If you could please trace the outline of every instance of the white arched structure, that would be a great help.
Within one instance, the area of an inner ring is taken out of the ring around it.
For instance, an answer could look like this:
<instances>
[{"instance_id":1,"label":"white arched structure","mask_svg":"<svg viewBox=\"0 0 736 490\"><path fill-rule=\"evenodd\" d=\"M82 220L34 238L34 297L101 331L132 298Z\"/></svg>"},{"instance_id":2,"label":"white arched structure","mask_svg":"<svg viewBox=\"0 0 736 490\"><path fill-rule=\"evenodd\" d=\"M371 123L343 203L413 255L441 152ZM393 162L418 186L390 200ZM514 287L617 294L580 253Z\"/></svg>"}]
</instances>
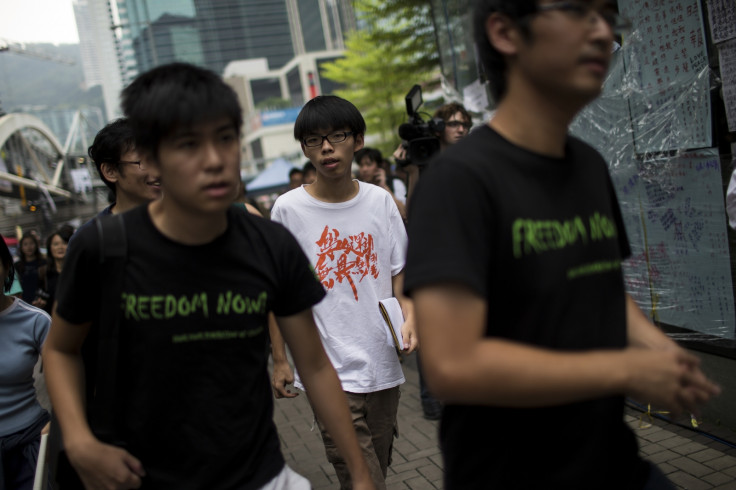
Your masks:
<instances>
[{"instance_id":1,"label":"white arched structure","mask_svg":"<svg viewBox=\"0 0 736 490\"><path fill-rule=\"evenodd\" d=\"M48 173L37 160L33 162L37 169L42 181L32 180L6 172L0 172L0 180L5 180L31 188L44 189L50 193L65 197L72 197L70 192L58 186L64 163L64 149L49 128L37 117L21 113L12 113L0 117L0 149L4 146L7 140L14 134L22 130L32 130L37 132L46 140L61 157L51 178Z\"/></svg>"}]
</instances>

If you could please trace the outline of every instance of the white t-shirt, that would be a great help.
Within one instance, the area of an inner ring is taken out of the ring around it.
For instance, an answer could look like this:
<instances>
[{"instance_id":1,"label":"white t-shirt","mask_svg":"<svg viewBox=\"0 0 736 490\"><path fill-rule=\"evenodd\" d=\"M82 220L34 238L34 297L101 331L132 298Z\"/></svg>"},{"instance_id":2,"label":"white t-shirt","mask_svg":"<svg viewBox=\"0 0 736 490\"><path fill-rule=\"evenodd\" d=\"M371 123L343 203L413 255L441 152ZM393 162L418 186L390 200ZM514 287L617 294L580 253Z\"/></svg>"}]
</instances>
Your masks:
<instances>
[{"instance_id":1,"label":"white t-shirt","mask_svg":"<svg viewBox=\"0 0 736 490\"><path fill-rule=\"evenodd\" d=\"M390 194L377 186L359 182L359 192L353 199L340 203L328 203L315 199L302 187L289 191L277 199L271 212L271 218L287 227L297 239L320 279L327 292L326 297L312 309L325 350L336 370L344 391L359 393L368 393L395 387L405 381L394 347L387 342L386 326L378 307L378 301L392 296L392 277L401 272L405 264L407 236L400 214ZM303 389L297 373L295 385Z\"/></svg>"}]
</instances>

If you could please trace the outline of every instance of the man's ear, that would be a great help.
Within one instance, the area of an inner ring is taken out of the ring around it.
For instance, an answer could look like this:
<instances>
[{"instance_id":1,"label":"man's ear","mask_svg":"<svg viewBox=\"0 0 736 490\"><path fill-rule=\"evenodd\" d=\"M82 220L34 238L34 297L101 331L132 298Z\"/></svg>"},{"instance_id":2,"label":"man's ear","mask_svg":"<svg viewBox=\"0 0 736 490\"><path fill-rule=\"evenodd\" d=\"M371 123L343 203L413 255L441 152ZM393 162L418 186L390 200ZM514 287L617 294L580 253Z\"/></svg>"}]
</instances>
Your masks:
<instances>
[{"instance_id":1,"label":"man's ear","mask_svg":"<svg viewBox=\"0 0 736 490\"><path fill-rule=\"evenodd\" d=\"M490 44L501 54L505 56L514 56L518 50L519 43L523 38L516 23L507 16L498 12L494 12L486 19L485 26L485 30L486 36Z\"/></svg>"},{"instance_id":2,"label":"man's ear","mask_svg":"<svg viewBox=\"0 0 736 490\"><path fill-rule=\"evenodd\" d=\"M304 156L308 158L306 150L306 147L303 142L300 142L300 146L304 155Z\"/></svg>"},{"instance_id":3,"label":"man's ear","mask_svg":"<svg viewBox=\"0 0 736 490\"><path fill-rule=\"evenodd\" d=\"M364 135L362 134L356 134L354 137L354 153L358 151L364 147Z\"/></svg>"},{"instance_id":4,"label":"man's ear","mask_svg":"<svg viewBox=\"0 0 736 490\"><path fill-rule=\"evenodd\" d=\"M103 162L100 167L102 173L106 180L112 183L116 183L119 178L119 171L117 167L109 163Z\"/></svg>"}]
</instances>

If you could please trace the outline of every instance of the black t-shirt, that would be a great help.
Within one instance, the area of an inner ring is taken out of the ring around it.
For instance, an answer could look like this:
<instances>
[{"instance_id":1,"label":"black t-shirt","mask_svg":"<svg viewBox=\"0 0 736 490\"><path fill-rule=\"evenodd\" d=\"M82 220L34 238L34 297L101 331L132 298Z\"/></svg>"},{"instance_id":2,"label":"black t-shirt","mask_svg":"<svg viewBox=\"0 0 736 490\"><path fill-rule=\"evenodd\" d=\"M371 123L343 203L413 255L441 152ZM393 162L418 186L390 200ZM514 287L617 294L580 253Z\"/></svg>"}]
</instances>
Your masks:
<instances>
[{"instance_id":1,"label":"black t-shirt","mask_svg":"<svg viewBox=\"0 0 736 490\"><path fill-rule=\"evenodd\" d=\"M564 159L549 158L514 146L486 125L433 160L419 182L411 205L409 221L409 245L405 281L406 293L437 283L462 283L486 299L488 306L486 336L505 338L536 346L569 351L622 348L626 345L625 295L621 262L630 252L617 201L604 161L596 151L573 137L567 140ZM623 421L623 397L611 397L555 407L529 409L449 405L445 410L440 432L448 489L501 488L599 488L641 488L648 469L638 458L635 438Z\"/></svg>"},{"instance_id":2,"label":"black t-shirt","mask_svg":"<svg viewBox=\"0 0 736 490\"><path fill-rule=\"evenodd\" d=\"M58 284L60 273L56 270L55 265L53 260L49 260L47 264L39 268L39 280L42 289L44 289L48 296L45 300L45 304L42 308L50 315L52 314L54 302L56 298Z\"/></svg>"},{"instance_id":3,"label":"black t-shirt","mask_svg":"<svg viewBox=\"0 0 736 490\"><path fill-rule=\"evenodd\" d=\"M120 436L129 451L141 460L146 472L143 488L242 489L259 488L278 473L284 465L272 416L273 402L267 369L268 311L284 317L305 310L322 299L324 293L299 246L287 230L280 225L232 208L228 210L228 227L225 233L206 245L186 246L166 238L154 226L144 205L123 215L129 244L121 302L119 378L116 401L120 404ZM57 313L71 323L80 324L99 318L100 293L99 256L96 228L82 230L69 249L59 287Z\"/></svg>"}]
</instances>

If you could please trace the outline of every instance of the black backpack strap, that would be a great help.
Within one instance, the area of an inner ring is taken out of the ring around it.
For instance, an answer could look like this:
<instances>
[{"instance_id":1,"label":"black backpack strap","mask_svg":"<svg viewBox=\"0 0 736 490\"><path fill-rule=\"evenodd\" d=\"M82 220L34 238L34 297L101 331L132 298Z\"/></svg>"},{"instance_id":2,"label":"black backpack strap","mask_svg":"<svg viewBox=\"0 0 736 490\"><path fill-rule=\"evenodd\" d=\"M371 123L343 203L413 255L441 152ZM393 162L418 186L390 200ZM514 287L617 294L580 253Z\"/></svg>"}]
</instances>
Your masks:
<instances>
[{"instance_id":1,"label":"black backpack strap","mask_svg":"<svg viewBox=\"0 0 736 490\"><path fill-rule=\"evenodd\" d=\"M118 442L115 435L115 413L116 409L115 396L117 386L121 292L123 286L125 262L127 255L127 242L124 222L122 214L94 218L101 250L99 256L101 293L100 316L98 322L99 341L94 383L94 398L88 402L88 415L92 429L96 436L105 442L112 443Z\"/></svg>"},{"instance_id":2,"label":"black backpack strap","mask_svg":"<svg viewBox=\"0 0 736 490\"><path fill-rule=\"evenodd\" d=\"M121 214L94 218L100 250L99 257L99 272L101 292L100 301L100 316L87 338L85 344L89 343L89 354L96 362L93 372L89 374L88 384L94 383L93 395L87 398L87 416L94 434L102 441L113 444L122 445L116 434L115 415L116 411L115 396L117 381L118 342L120 319L120 298L123 284L125 263L127 256L127 243L124 222ZM52 411L52 418L47 447L48 474L49 486L55 490L77 490L83 486L76 473L69 462L64 451L61 432L58 422Z\"/></svg>"}]
</instances>

